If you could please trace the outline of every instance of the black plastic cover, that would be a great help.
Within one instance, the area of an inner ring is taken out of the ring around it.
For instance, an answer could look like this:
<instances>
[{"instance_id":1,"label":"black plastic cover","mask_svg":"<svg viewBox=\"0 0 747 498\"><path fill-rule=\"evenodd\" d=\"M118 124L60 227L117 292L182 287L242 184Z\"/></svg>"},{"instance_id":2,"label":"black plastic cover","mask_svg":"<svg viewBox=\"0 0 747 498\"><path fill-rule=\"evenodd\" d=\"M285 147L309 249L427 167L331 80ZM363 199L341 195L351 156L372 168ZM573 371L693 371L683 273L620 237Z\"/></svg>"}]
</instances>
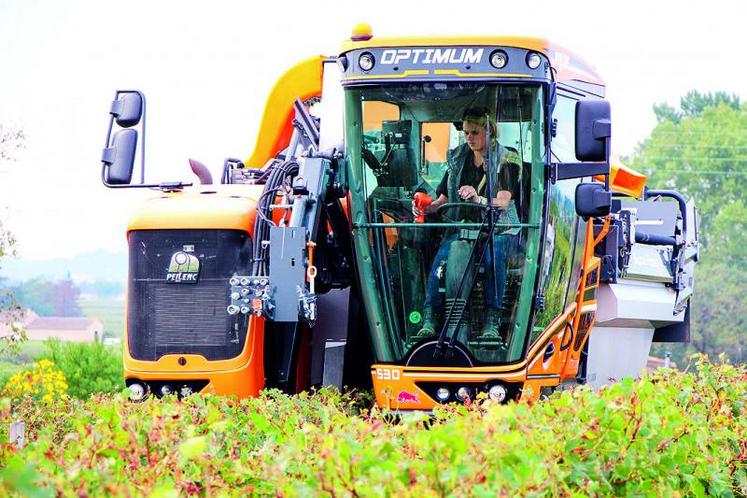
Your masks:
<instances>
[{"instance_id":1,"label":"black plastic cover","mask_svg":"<svg viewBox=\"0 0 747 498\"><path fill-rule=\"evenodd\" d=\"M610 213L612 200L611 193L605 189L604 185L597 183L581 183L577 185L575 193L575 205L577 214L585 219L592 217L598 217L605 216Z\"/></svg>"},{"instance_id":2,"label":"black plastic cover","mask_svg":"<svg viewBox=\"0 0 747 498\"><path fill-rule=\"evenodd\" d=\"M576 131L575 146L576 156L580 161L597 162L607 162L609 151L607 149L608 140L611 136L611 114L609 101L603 100L583 100L576 103L575 117L576 121Z\"/></svg>"},{"instance_id":3,"label":"black plastic cover","mask_svg":"<svg viewBox=\"0 0 747 498\"><path fill-rule=\"evenodd\" d=\"M107 183L115 185L125 185L131 183L138 137L137 131L133 129L123 129L118 131L114 134L111 147L104 150L102 160L108 167L106 178Z\"/></svg>"},{"instance_id":4,"label":"black plastic cover","mask_svg":"<svg viewBox=\"0 0 747 498\"><path fill-rule=\"evenodd\" d=\"M142 116L143 104L143 100L140 94L135 92L124 93L116 100L112 103L111 114L113 114L118 125L124 128L128 128L138 124Z\"/></svg>"},{"instance_id":5,"label":"black plastic cover","mask_svg":"<svg viewBox=\"0 0 747 498\"><path fill-rule=\"evenodd\" d=\"M165 354L199 354L210 360L222 360L238 356L243 349L248 327L248 316L243 314L229 315L226 309L230 303L229 280L233 274L245 275L249 272L251 256L251 240L246 232L236 230L138 230L129 233L129 256L130 260L128 294L127 329L130 355L136 360L156 361ZM173 263L176 254L186 254L196 258L198 264L192 264L186 271L198 271L198 278L192 280L168 278L174 273Z\"/></svg>"}]
</instances>

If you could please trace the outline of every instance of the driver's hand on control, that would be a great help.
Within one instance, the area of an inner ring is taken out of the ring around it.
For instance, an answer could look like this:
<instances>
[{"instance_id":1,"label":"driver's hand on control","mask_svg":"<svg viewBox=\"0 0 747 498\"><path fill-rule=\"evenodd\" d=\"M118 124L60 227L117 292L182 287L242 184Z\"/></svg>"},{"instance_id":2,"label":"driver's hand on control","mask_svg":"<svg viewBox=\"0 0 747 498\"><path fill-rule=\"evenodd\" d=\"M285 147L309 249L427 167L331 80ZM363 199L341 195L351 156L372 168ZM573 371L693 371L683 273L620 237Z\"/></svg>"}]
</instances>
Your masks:
<instances>
[{"instance_id":1,"label":"driver's hand on control","mask_svg":"<svg viewBox=\"0 0 747 498\"><path fill-rule=\"evenodd\" d=\"M477 194L476 190L473 186L469 185L465 185L460 187L458 192L461 198L466 201L476 198Z\"/></svg>"},{"instance_id":2,"label":"driver's hand on control","mask_svg":"<svg viewBox=\"0 0 747 498\"><path fill-rule=\"evenodd\" d=\"M413 199L412 204L412 213L414 217L421 216L425 215L425 210L422 210L418 208L416 203Z\"/></svg>"},{"instance_id":3,"label":"driver's hand on control","mask_svg":"<svg viewBox=\"0 0 747 498\"><path fill-rule=\"evenodd\" d=\"M424 209L419 209L415 201L413 199L412 204L412 213L415 217L424 215L425 214L431 214L435 213L438 206L436 202L425 206Z\"/></svg>"}]
</instances>

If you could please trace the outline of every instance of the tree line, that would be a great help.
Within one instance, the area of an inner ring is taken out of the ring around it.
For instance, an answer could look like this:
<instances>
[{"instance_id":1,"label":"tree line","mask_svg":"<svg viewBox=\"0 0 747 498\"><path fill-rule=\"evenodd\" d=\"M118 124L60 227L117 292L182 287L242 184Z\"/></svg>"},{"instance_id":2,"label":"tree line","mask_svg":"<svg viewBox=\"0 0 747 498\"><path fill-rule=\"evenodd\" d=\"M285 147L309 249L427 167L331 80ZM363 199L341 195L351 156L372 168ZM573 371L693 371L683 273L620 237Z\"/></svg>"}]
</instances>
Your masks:
<instances>
[{"instance_id":1,"label":"tree line","mask_svg":"<svg viewBox=\"0 0 747 498\"><path fill-rule=\"evenodd\" d=\"M658 352L668 349L681 360L690 352L705 353L714 356L724 352L733 362L747 363L747 336L744 332L747 313L747 226L747 206L744 197L747 192L747 103L741 102L738 96L721 92L705 93L691 91L681 99L679 109L664 103L653 106L657 122L649 137L640 143L631 157L623 159L633 168L648 175L647 185L652 188L674 189L695 200L700 220L699 228L700 256L696 267L694 294L692 298L692 341L690 345L664 345L654 349Z\"/></svg>"}]
</instances>

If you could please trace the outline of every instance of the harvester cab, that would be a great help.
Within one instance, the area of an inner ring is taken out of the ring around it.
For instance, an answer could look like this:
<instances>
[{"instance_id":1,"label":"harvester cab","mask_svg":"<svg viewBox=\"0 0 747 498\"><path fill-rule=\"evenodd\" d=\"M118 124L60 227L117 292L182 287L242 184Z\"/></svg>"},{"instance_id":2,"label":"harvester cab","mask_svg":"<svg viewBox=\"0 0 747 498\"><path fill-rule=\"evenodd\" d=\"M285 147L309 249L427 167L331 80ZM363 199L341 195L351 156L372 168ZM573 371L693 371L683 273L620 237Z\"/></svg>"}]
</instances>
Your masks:
<instances>
[{"instance_id":1,"label":"harvester cab","mask_svg":"<svg viewBox=\"0 0 747 498\"><path fill-rule=\"evenodd\" d=\"M536 396L567 383L639 373L652 340L687 340L693 265L698 258L695 208L676 193L644 190L645 177L610 160L611 121L603 84L592 68L568 52L541 39L496 37L376 39L362 26L336 57L307 59L282 76L269 98L253 155L245 162L227 159L220 185L208 185L204 169L196 165L200 186L177 182L156 185L138 184L165 192L144 205L131 220L129 231L130 263L124 375L135 396L199 391L255 396L262 387L278 387L293 392L313 384L362 384L369 374L379 406L401 409L430 409L439 403L470 400L482 392L499 401ZM112 107L101 178L109 186L131 186L139 126L144 134L144 96L138 92L118 92ZM595 323L607 328L596 342L588 337ZM628 352L614 351L624 335ZM655 304L640 307L641 295Z\"/></svg>"}]
</instances>

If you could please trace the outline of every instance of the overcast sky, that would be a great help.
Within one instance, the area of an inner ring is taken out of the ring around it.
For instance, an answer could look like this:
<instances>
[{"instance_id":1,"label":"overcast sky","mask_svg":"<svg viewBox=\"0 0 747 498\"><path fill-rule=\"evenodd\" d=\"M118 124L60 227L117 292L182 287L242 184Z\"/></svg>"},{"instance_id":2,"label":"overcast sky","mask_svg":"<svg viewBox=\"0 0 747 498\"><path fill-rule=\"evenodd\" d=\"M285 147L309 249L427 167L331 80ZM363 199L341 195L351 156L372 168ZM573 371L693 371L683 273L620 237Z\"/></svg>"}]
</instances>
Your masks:
<instances>
[{"instance_id":1,"label":"overcast sky","mask_svg":"<svg viewBox=\"0 0 747 498\"><path fill-rule=\"evenodd\" d=\"M196 158L209 165L217 178L225 157L247 158L251 154L266 97L276 79L292 64L311 55L334 55L355 24L364 20L372 25L375 35L516 34L546 37L569 48L596 66L607 83L613 114L613 148L621 155L630 154L655 125L652 104L665 101L675 105L688 90L727 91L747 100L747 68L742 60L747 2L718 0L706 2L605 2L601 1L433 2L378 1L360 2L218 2L129 0L125 2L0 0L0 125L22 128L27 136L26 148L14 163L0 165L0 220L17 235L21 257L31 259L67 256L96 249L125 250L126 220L140 198L149 193L108 190L100 184L100 158L108 121L108 108L116 88L136 88L145 92L148 100L147 171L150 180L190 179L187 158Z\"/></svg>"}]
</instances>

